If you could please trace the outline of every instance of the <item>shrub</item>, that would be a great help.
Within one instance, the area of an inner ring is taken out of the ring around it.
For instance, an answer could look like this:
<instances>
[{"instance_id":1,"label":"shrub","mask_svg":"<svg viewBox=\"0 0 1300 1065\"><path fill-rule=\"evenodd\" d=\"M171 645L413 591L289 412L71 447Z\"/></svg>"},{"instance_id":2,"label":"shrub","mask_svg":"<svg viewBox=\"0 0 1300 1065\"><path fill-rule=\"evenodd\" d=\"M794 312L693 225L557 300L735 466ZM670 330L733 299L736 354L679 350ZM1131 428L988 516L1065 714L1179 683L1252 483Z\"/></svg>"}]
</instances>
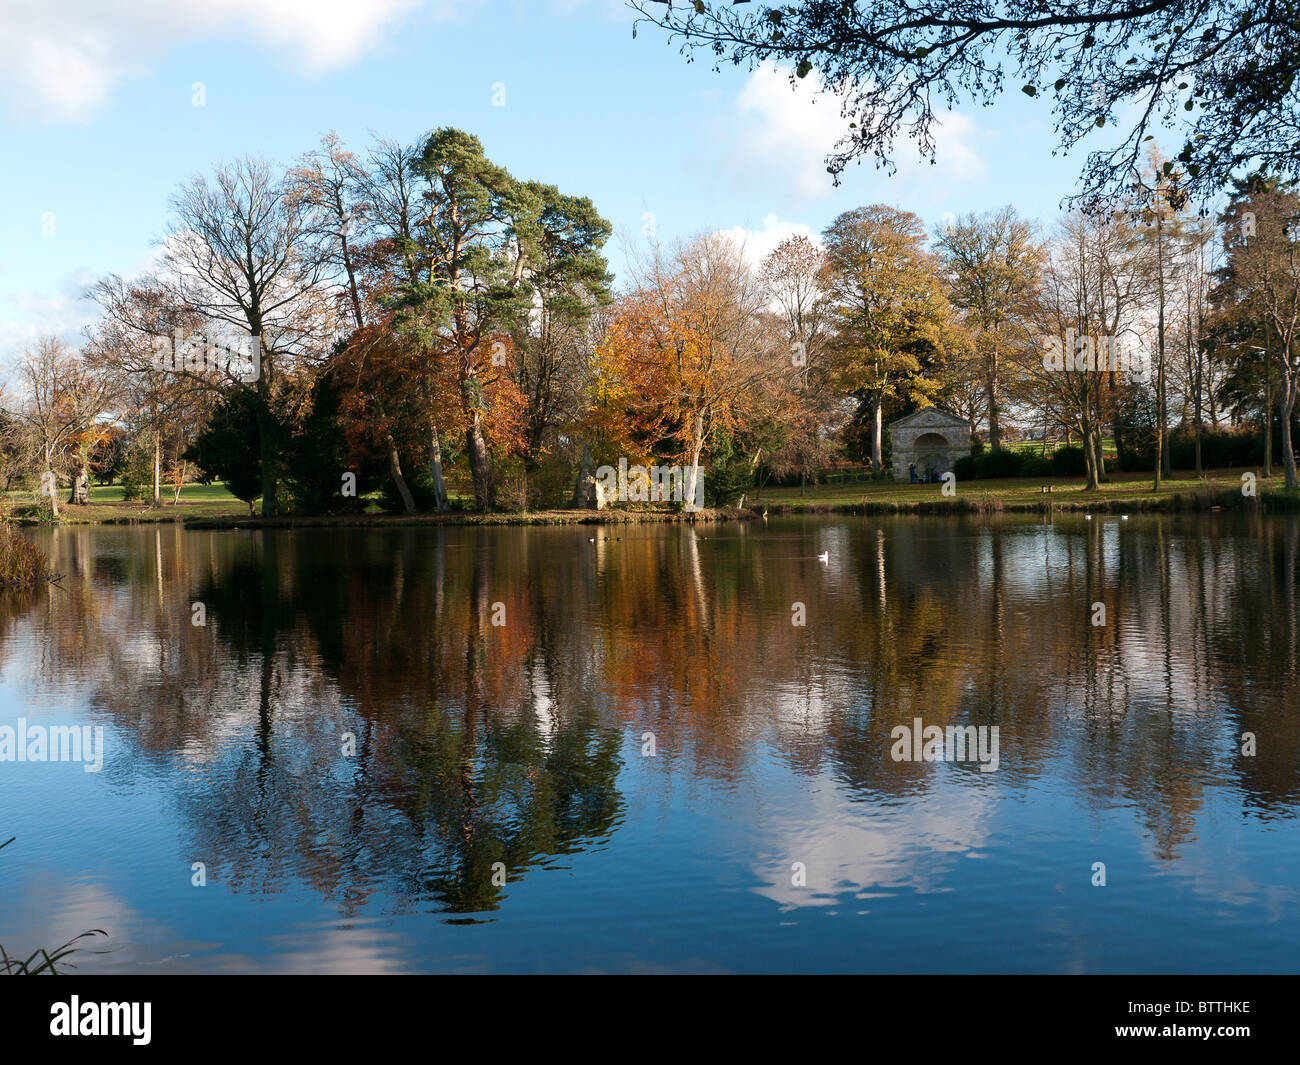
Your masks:
<instances>
[{"instance_id":1,"label":"shrub","mask_svg":"<svg viewBox=\"0 0 1300 1065\"><path fill-rule=\"evenodd\" d=\"M1202 429L1202 464L1204 468L1256 465L1262 461L1263 444L1260 430L1250 426ZM1169 437L1171 467L1179 469L1195 469L1195 443L1194 432L1190 426L1179 426Z\"/></svg>"},{"instance_id":2,"label":"shrub","mask_svg":"<svg viewBox=\"0 0 1300 1065\"><path fill-rule=\"evenodd\" d=\"M1045 478L1053 476L1052 457L1035 452L1021 452L1022 460L1021 477Z\"/></svg>"},{"instance_id":3,"label":"shrub","mask_svg":"<svg viewBox=\"0 0 1300 1065\"><path fill-rule=\"evenodd\" d=\"M364 496L375 487L370 463L350 463L348 445L339 415L339 397L330 375L322 375L314 385L311 413L288 433L282 461L285 488L292 497L291 507L295 512L314 515L358 512L364 509ZM355 479L354 494L346 496L342 494L344 473L352 473Z\"/></svg>"},{"instance_id":4,"label":"shrub","mask_svg":"<svg viewBox=\"0 0 1300 1065\"><path fill-rule=\"evenodd\" d=\"M120 486L123 500L128 502L134 499L149 499L152 495L153 459L153 448L145 446L142 441L136 440L129 445L123 458L120 469Z\"/></svg>"},{"instance_id":5,"label":"shrub","mask_svg":"<svg viewBox=\"0 0 1300 1065\"><path fill-rule=\"evenodd\" d=\"M983 454L976 460L978 478L1014 478L1022 475L1023 458L1020 452L1006 449L990 450Z\"/></svg>"},{"instance_id":6,"label":"shrub","mask_svg":"<svg viewBox=\"0 0 1300 1065\"><path fill-rule=\"evenodd\" d=\"M976 479L979 475L977 467L977 457L972 454L960 457L953 464L953 472L958 481Z\"/></svg>"},{"instance_id":7,"label":"shrub","mask_svg":"<svg viewBox=\"0 0 1300 1065\"><path fill-rule=\"evenodd\" d=\"M238 498L250 504L261 496L261 465L260 442L256 411L258 398L251 388L239 388L222 397L204 429L183 454L183 458L198 465L208 474L224 481L229 491ZM278 424L272 428L279 433Z\"/></svg>"},{"instance_id":8,"label":"shrub","mask_svg":"<svg viewBox=\"0 0 1300 1065\"><path fill-rule=\"evenodd\" d=\"M1061 446L1049 457L1037 453L1005 449L964 456L954 463L953 472L959 480L1028 477L1049 477L1082 476L1085 472L1085 461L1082 449L1076 446Z\"/></svg>"},{"instance_id":9,"label":"shrub","mask_svg":"<svg viewBox=\"0 0 1300 1065\"><path fill-rule=\"evenodd\" d=\"M542 510L567 508L571 503L577 475L578 460L570 461L560 454L545 454L529 474L529 506L533 509Z\"/></svg>"},{"instance_id":10,"label":"shrub","mask_svg":"<svg viewBox=\"0 0 1300 1065\"><path fill-rule=\"evenodd\" d=\"M713 446L706 460L706 474L704 484L704 500L706 505L712 507L736 505L741 496L752 490L754 482L752 469L748 457L741 451L735 448L731 435L723 430L714 434Z\"/></svg>"},{"instance_id":11,"label":"shrub","mask_svg":"<svg viewBox=\"0 0 1300 1065\"><path fill-rule=\"evenodd\" d=\"M498 462L494 471L495 495L495 504L499 509L512 513L527 512L529 505L529 477L522 460L514 455L502 461Z\"/></svg>"},{"instance_id":12,"label":"shrub","mask_svg":"<svg viewBox=\"0 0 1300 1065\"><path fill-rule=\"evenodd\" d=\"M1085 475L1087 466L1084 452L1082 447L1074 445L1063 445L1055 450L1050 458L1052 476L1064 477L1081 476Z\"/></svg>"}]
</instances>

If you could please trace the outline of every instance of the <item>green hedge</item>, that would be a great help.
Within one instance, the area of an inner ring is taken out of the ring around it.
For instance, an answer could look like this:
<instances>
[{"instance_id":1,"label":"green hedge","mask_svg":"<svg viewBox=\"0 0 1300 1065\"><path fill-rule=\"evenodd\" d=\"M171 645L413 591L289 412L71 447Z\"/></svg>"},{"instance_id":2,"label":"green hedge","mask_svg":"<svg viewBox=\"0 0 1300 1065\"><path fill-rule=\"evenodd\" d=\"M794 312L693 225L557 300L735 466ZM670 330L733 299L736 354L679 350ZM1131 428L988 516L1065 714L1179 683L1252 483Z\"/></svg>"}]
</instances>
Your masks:
<instances>
[{"instance_id":1,"label":"green hedge","mask_svg":"<svg viewBox=\"0 0 1300 1065\"><path fill-rule=\"evenodd\" d=\"M1065 445L1057 448L1049 457L1037 453L1004 449L993 451L979 451L956 461L953 471L959 480L984 479L1000 479L1022 477L1058 477L1081 476L1087 471L1082 447Z\"/></svg>"}]
</instances>

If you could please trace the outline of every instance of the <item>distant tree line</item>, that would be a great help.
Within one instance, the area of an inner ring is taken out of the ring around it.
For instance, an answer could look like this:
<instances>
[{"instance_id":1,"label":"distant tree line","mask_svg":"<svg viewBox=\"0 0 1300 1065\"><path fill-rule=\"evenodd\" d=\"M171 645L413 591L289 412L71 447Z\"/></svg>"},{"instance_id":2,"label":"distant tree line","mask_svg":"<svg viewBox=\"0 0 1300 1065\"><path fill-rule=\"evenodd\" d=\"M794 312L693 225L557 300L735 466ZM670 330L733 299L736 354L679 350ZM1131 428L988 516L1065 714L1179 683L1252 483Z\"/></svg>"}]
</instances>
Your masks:
<instances>
[{"instance_id":1,"label":"distant tree line","mask_svg":"<svg viewBox=\"0 0 1300 1065\"><path fill-rule=\"evenodd\" d=\"M977 441L970 475L1072 473L1094 488L1115 471L1151 470L1155 486L1176 466L1280 464L1292 488L1300 310L1300 199L1289 181L1260 173L1238 180L1214 203L1195 203L1186 168L1148 148L1141 176L1107 208L1068 213L1046 234L1012 208L949 219L930 232L914 213L875 204L842 212L817 240L795 234L759 261L741 241L713 232L636 253L617 292L603 250L612 229L589 199L513 175L488 159L477 137L442 128L412 146L379 139L362 158L332 135L286 171L246 158L185 183L175 194L156 269L143 278L104 277L93 290L104 312L77 351L46 337L27 350L15 375L21 389L0 413L0 456L7 485L39 490L52 509L86 502L91 479L118 479L124 494L157 505L192 481L218 479L260 513L348 511L375 497L385 509L403 513L568 507L596 464L680 465L692 479L705 468L708 503L735 503L762 483L807 481L834 463L857 463L886 475L889 420L933 404L965 417ZM229 336L258 341L256 374L186 361L187 338ZM1054 338L1069 338L1073 359L1057 366L1044 356ZM1132 357L1121 367L1077 353L1110 351L1112 344ZM1053 461L1048 441L1074 449ZM1031 438L1044 462L1021 456Z\"/></svg>"}]
</instances>

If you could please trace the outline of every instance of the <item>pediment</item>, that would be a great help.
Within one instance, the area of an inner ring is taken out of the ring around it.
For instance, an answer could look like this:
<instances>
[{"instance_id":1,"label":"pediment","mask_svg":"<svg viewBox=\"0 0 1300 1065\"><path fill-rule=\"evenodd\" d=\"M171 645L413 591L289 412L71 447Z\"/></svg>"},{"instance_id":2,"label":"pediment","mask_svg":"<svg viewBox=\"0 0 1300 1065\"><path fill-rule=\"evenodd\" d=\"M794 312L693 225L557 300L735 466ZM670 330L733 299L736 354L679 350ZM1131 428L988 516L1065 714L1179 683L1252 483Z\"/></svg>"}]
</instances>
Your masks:
<instances>
[{"instance_id":1,"label":"pediment","mask_svg":"<svg viewBox=\"0 0 1300 1065\"><path fill-rule=\"evenodd\" d=\"M949 428L954 427L967 427L967 420L935 407L928 407L890 423L888 428L892 429L900 427L910 428L937 427Z\"/></svg>"}]
</instances>

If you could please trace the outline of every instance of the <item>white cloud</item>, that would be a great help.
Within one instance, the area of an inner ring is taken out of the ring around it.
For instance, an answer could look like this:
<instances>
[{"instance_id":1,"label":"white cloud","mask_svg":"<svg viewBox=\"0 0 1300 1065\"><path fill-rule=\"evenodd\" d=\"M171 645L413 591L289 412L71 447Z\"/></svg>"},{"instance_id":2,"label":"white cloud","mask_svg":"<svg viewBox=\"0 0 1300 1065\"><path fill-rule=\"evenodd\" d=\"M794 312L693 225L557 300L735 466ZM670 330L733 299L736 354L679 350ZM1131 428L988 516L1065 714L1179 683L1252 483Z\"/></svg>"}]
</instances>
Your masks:
<instances>
[{"instance_id":1,"label":"white cloud","mask_svg":"<svg viewBox=\"0 0 1300 1065\"><path fill-rule=\"evenodd\" d=\"M79 346L84 328L98 317L98 306L85 295L95 279L88 271L81 270L65 278L53 294L26 289L0 292L0 362L9 360L43 336L54 335L73 346Z\"/></svg>"},{"instance_id":2,"label":"white cloud","mask_svg":"<svg viewBox=\"0 0 1300 1065\"><path fill-rule=\"evenodd\" d=\"M747 183L763 184L788 197L805 200L821 198L833 192L833 179L826 171L826 157L848 129L848 120L841 115L839 98L811 78L790 84L788 73L771 63L763 63L753 71L735 101L736 128L728 142L730 164ZM895 156L897 167L896 183L948 184L983 177L987 166L974 145L977 133L974 122L960 112L948 112L935 119L936 166L921 158L910 142L899 142Z\"/></svg>"},{"instance_id":3,"label":"white cloud","mask_svg":"<svg viewBox=\"0 0 1300 1065\"><path fill-rule=\"evenodd\" d=\"M774 213L769 213L763 220L762 228L758 229L736 226L717 232L728 237L743 247L747 259L755 265L760 263L784 240L791 236L800 235L807 237L816 245L820 246L822 242L820 234L814 232L807 224L783 221Z\"/></svg>"},{"instance_id":4,"label":"white cloud","mask_svg":"<svg viewBox=\"0 0 1300 1065\"><path fill-rule=\"evenodd\" d=\"M869 909L872 896L892 896L904 891L925 894L944 891L954 865L964 859L977 858L990 837L995 801L991 788L953 786L944 776L947 765L926 765L924 770L938 777L933 793L903 817L885 818L861 815L857 809L846 810L841 788L820 780L804 792L799 808L790 815L765 819L765 854L781 858L757 863L752 871L761 885L755 891L779 904L783 912L804 907L847 906L855 897ZM791 863L801 861L806 868L807 886L793 887Z\"/></svg>"},{"instance_id":5,"label":"white cloud","mask_svg":"<svg viewBox=\"0 0 1300 1065\"><path fill-rule=\"evenodd\" d=\"M420 8L432 19L452 18L475 1L415 0L276 0L139 0L129 5L108 5L99 0L21 0L0 6L0 40L5 41L5 62L0 71L0 96L15 115L68 121L84 118L105 104L114 87L126 78L138 76L176 44L213 37L238 45L252 44L284 54L304 73L315 74L350 64L375 47L396 22Z\"/></svg>"}]
</instances>

